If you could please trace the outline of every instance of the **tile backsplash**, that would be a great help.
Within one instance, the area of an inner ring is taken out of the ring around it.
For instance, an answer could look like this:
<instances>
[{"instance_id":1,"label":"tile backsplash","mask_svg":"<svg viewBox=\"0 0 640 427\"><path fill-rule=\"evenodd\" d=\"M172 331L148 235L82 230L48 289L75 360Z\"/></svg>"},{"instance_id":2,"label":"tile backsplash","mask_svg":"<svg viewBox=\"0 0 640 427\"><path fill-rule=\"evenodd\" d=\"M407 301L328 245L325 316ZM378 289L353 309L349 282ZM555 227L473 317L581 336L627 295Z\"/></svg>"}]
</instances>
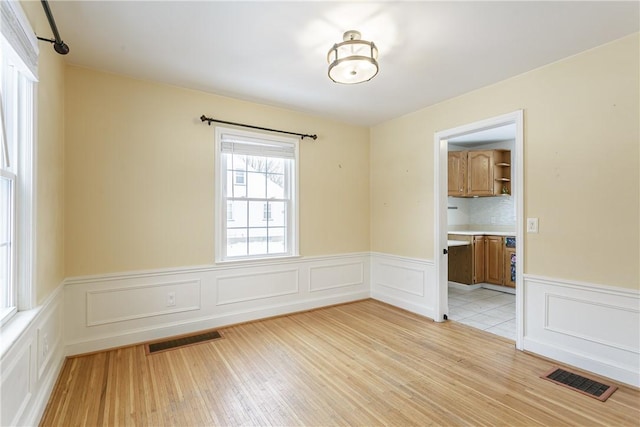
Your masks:
<instances>
[{"instance_id":1,"label":"tile backsplash","mask_svg":"<svg viewBox=\"0 0 640 427\"><path fill-rule=\"evenodd\" d=\"M515 227L516 218L515 211L515 198L510 196L502 196L498 197L460 198L448 197L448 226L463 226L467 225L471 226L486 225Z\"/></svg>"}]
</instances>

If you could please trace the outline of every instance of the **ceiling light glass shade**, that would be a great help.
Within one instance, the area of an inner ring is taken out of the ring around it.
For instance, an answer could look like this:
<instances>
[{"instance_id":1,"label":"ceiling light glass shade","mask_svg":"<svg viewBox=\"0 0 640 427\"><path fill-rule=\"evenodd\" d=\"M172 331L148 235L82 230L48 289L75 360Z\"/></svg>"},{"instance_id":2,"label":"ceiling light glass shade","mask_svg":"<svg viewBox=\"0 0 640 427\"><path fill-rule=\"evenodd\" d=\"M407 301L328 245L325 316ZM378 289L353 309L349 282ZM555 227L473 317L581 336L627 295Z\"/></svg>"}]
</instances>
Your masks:
<instances>
[{"instance_id":1,"label":"ceiling light glass shade","mask_svg":"<svg viewBox=\"0 0 640 427\"><path fill-rule=\"evenodd\" d=\"M361 34L357 31L348 31L344 33L343 42L335 44L329 51L327 57L329 65L328 74L331 80L337 83L348 84L355 84L371 80L379 72L379 66L377 61L378 55L378 50L373 42L361 40Z\"/></svg>"}]
</instances>

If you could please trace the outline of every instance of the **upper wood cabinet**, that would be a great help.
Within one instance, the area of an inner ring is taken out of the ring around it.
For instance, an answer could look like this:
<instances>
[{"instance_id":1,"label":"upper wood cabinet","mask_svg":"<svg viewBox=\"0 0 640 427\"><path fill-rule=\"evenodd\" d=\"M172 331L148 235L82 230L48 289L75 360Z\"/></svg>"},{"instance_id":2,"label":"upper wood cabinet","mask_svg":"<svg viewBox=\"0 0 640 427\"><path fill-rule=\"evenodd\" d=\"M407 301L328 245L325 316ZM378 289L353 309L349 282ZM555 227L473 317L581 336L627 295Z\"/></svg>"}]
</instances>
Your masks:
<instances>
[{"instance_id":1,"label":"upper wood cabinet","mask_svg":"<svg viewBox=\"0 0 640 427\"><path fill-rule=\"evenodd\" d=\"M494 195L494 160L493 151L469 151L467 159L467 196L490 196Z\"/></svg>"},{"instance_id":2,"label":"upper wood cabinet","mask_svg":"<svg viewBox=\"0 0 640 427\"><path fill-rule=\"evenodd\" d=\"M511 194L511 150L472 150L470 151L453 151L448 153L448 195L456 197L480 197L506 195Z\"/></svg>"},{"instance_id":3,"label":"upper wood cabinet","mask_svg":"<svg viewBox=\"0 0 640 427\"><path fill-rule=\"evenodd\" d=\"M448 195L462 197L466 195L467 181L467 151L448 152Z\"/></svg>"}]
</instances>

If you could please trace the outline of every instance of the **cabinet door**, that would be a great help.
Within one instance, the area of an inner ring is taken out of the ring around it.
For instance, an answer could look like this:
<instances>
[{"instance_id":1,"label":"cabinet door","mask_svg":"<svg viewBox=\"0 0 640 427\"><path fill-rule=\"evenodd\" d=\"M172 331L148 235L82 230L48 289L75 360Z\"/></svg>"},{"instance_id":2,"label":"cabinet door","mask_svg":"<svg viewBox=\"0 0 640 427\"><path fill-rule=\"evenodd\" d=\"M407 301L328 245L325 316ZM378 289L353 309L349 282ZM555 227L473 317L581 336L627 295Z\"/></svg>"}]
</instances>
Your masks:
<instances>
[{"instance_id":1,"label":"cabinet door","mask_svg":"<svg viewBox=\"0 0 640 427\"><path fill-rule=\"evenodd\" d=\"M467 196L490 196L494 195L494 150L480 150L478 151L468 151L467 162L468 175L467 182Z\"/></svg>"},{"instance_id":2,"label":"cabinet door","mask_svg":"<svg viewBox=\"0 0 640 427\"><path fill-rule=\"evenodd\" d=\"M485 257L485 282L498 285L503 285L503 275L504 253L503 238L499 236L485 236L486 243L485 248L486 248Z\"/></svg>"},{"instance_id":3,"label":"cabinet door","mask_svg":"<svg viewBox=\"0 0 640 427\"><path fill-rule=\"evenodd\" d=\"M473 283L483 283L485 280L485 236L475 236L473 243Z\"/></svg>"},{"instance_id":4,"label":"cabinet door","mask_svg":"<svg viewBox=\"0 0 640 427\"><path fill-rule=\"evenodd\" d=\"M448 196L464 196L466 192L467 162L467 151L448 152Z\"/></svg>"},{"instance_id":5,"label":"cabinet door","mask_svg":"<svg viewBox=\"0 0 640 427\"><path fill-rule=\"evenodd\" d=\"M452 240L457 240L470 242L470 245L459 246L448 247L448 280L454 282L470 285L472 284L472 252L473 236L450 234L447 236Z\"/></svg>"},{"instance_id":6,"label":"cabinet door","mask_svg":"<svg viewBox=\"0 0 640 427\"><path fill-rule=\"evenodd\" d=\"M504 251L505 255L504 260L504 286L515 288L515 284L516 252L516 248L505 248Z\"/></svg>"}]
</instances>

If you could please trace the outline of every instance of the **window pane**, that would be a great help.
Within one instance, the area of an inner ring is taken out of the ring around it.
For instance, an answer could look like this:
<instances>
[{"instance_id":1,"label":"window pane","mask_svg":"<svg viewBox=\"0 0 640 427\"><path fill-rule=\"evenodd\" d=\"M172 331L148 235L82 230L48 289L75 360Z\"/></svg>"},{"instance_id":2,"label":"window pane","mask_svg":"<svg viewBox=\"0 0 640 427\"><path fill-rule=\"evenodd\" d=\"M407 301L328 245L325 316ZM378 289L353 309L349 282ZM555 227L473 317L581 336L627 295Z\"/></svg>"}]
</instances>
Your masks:
<instances>
[{"instance_id":1,"label":"window pane","mask_svg":"<svg viewBox=\"0 0 640 427\"><path fill-rule=\"evenodd\" d=\"M11 274L12 276L12 235L11 214L13 207L12 182L10 179L0 176L0 309L9 307L13 305L12 297L13 289Z\"/></svg>"},{"instance_id":2,"label":"window pane","mask_svg":"<svg viewBox=\"0 0 640 427\"><path fill-rule=\"evenodd\" d=\"M226 208L231 210L231 214L227 211L227 216L228 222L227 226L231 228L247 228L247 202L234 200L227 203L232 207L230 208ZM230 214L233 220L229 220L230 216Z\"/></svg>"},{"instance_id":3,"label":"window pane","mask_svg":"<svg viewBox=\"0 0 640 427\"><path fill-rule=\"evenodd\" d=\"M249 204L249 227L265 227L268 222L264 217L264 208L265 202L261 201L250 201Z\"/></svg>"},{"instance_id":4,"label":"window pane","mask_svg":"<svg viewBox=\"0 0 640 427\"><path fill-rule=\"evenodd\" d=\"M234 154L232 155L228 155L230 159L230 162L228 162L228 168L233 170L240 171L246 171L246 160L247 156L243 155Z\"/></svg>"},{"instance_id":5,"label":"window pane","mask_svg":"<svg viewBox=\"0 0 640 427\"><path fill-rule=\"evenodd\" d=\"M237 184L236 178L239 176L244 176L245 173L236 171L228 170L226 174L226 189L227 197L232 197L239 198L246 197L246 184Z\"/></svg>"},{"instance_id":6,"label":"window pane","mask_svg":"<svg viewBox=\"0 0 640 427\"><path fill-rule=\"evenodd\" d=\"M247 192L249 198L266 198L266 176L264 173L252 172L248 172L247 177L248 181L248 185Z\"/></svg>"},{"instance_id":7,"label":"window pane","mask_svg":"<svg viewBox=\"0 0 640 427\"><path fill-rule=\"evenodd\" d=\"M228 229L227 232L227 256L231 257L238 256L247 256L247 229Z\"/></svg>"},{"instance_id":8,"label":"window pane","mask_svg":"<svg viewBox=\"0 0 640 427\"><path fill-rule=\"evenodd\" d=\"M272 199L285 199L284 179L284 175L278 174L268 174L266 179L267 181L267 198Z\"/></svg>"},{"instance_id":9,"label":"window pane","mask_svg":"<svg viewBox=\"0 0 640 427\"><path fill-rule=\"evenodd\" d=\"M260 255L267 254L267 228L250 228L249 231L249 255Z\"/></svg>"},{"instance_id":10,"label":"window pane","mask_svg":"<svg viewBox=\"0 0 640 427\"><path fill-rule=\"evenodd\" d=\"M285 253L287 252L286 246L285 235L286 231L284 227L278 227L274 228L269 228L268 250L270 254Z\"/></svg>"},{"instance_id":11,"label":"window pane","mask_svg":"<svg viewBox=\"0 0 640 427\"><path fill-rule=\"evenodd\" d=\"M11 180L4 177L0 176L0 244L8 242L11 235L10 231L11 209L13 202L11 192Z\"/></svg>"},{"instance_id":12,"label":"window pane","mask_svg":"<svg viewBox=\"0 0 640 427\"><path fill-rule=\"evenodd\" d=\"M246 162L247 162L246 166L248 171L261 172L266 172L266 168L267 158L260 156L246 156Z\"/></svg>"},{"instance_id":13,"label":"window pane","mask_svg":"<svg viewBox=\"0 0 640 427\"><path fill-rule=\"evenodd\" d=\"M234 185L233 188L233 197L238 198L248 197L247 196L247 186L245 185Z\"/></svg>"},{"instance_id":14,"label":"window pane","mask_svg":"<svg viewBox=\"0 0 640 427\"><path fill-rule=\"evenodd\" d=\"M270 208L271 219L269 223L269 227L277 226L284 227L286 223L286 202L269 202Z\"/></svg>"},{"instance_id":15,"label":"window pane","mask_svg":"<svg viewBox=\"0 0 640 427\"><path fill-rule=\"evenodd\" d=\"M287 160L286 159L276 158L268 158L267 162L266 171L267 173L272 174L278 174L282 175L285 171L285 166L284 168L285 163Z\"/></svg>"}]
</instances>

